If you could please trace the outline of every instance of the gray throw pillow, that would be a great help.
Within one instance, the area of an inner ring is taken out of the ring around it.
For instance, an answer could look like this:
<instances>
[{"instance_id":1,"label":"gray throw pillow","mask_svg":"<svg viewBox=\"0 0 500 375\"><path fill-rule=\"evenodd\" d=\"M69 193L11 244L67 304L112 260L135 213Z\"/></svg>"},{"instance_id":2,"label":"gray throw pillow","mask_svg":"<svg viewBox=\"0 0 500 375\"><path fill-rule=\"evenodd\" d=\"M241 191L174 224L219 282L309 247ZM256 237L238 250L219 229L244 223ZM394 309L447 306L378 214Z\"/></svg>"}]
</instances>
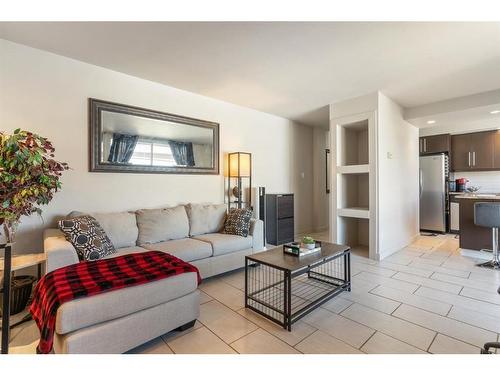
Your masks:
<instances>
[{"instance_id":1,"label":"gray throw pillow","mask_svg":"<svg viewBox=\"0 0 500 375\"><path fill-rule=\"evenodd\" d=\"M87 215L86 216L82 216L60 220L58 224L60 230L64 233L66 240L70 242L75 248L79 257L81 260L90 261L101 259L111 254L116 253L116 250L108 237L95 218Z\"/></svg>"},{"instance_id":2,"label":"gray throw pillow","mask_svg":"<svg viewBox=\"0 0 500 375\"><path fill-rule=\"evenodd\" d=\"M229 212L226 219L224 226L223 233L237 235L247 237L249 233L250 223L251 218L253 213L251 208L241 208L243 209L232 208Z\"/></svg>"}]
</instances>

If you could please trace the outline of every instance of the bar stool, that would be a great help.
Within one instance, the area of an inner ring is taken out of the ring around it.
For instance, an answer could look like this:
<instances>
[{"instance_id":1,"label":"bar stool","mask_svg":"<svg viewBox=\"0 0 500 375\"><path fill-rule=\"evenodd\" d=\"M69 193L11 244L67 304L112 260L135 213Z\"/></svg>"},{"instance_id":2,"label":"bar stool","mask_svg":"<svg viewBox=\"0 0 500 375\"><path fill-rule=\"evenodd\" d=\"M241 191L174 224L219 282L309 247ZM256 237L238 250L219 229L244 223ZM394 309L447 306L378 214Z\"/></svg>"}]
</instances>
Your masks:
<instances>
[{"instance_id":1,"label":"bar stool","mask_svg":"<svg viewBox=\"0 0 500 375\"><path fill-rule=\"evenodd\" d=\"M480 266L500 269L500 260L498 248L500 220L500 203L488 202L479 202L474 204L474 221L475 225L492 228L492 238L493 260L478 265Z\"/></svg>"}]
</instances>

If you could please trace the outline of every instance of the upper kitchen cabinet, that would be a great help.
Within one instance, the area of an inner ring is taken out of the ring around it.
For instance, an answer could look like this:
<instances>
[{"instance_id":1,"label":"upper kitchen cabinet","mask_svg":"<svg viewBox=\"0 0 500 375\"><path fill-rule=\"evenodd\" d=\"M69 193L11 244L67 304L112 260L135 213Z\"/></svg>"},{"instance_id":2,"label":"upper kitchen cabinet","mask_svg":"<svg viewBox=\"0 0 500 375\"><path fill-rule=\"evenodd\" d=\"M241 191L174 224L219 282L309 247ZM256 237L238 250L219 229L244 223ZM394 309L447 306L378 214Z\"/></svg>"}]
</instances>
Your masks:
<instances>
[{"instance_id":1,"label":"upper kitchen cabinet","mask_svg":"<svg viewBox=\"0 0 500 375\"><path fill-rule=\"evenodd\" d=\"M494 162L495 158L496 131L486 131L488 132L483 132L455 135L451 136L451 165L453 171L471 171L490 170L495 168ZM500 168L500 156L498 156L499 162L497 168ZM500 140L499 142L499 152L500 150Z\"/></svg>"},{"instance_id":2,"label":"upper kitchen cabinet","mask_svg":"<svg viewBox=\"0 0 500 375\"><path fill-rule=\"evenodd\" d=\"M498 131L495 131L494 140L494 158L493 162L494 166L494 169L500 170L500 130L496 130Z\"/></svg>"},{"instance_id":3,"label":"upper kitchen cabinet","mask_svg":"<svg viewBox=\"0 0 500 375\"><path fill-rule=\"evenodd\" d=\"M431 154L443 152L450 152L450 148L451 138L449 134L442 134L430 136L420 137L419 144L419 149L421 155Z\"/></svg>"}]
</instances>

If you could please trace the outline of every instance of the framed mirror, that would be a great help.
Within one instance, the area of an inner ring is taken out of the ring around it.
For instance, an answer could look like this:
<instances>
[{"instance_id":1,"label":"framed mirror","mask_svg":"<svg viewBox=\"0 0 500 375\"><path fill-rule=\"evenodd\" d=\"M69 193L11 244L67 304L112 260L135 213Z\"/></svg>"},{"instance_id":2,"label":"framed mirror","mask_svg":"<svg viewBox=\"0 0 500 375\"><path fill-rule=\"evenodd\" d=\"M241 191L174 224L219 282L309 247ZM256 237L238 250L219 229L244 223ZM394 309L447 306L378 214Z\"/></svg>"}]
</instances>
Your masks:
<instances>
[{"instance_id":1,"label":"framed mirror","mask_svg":"<svg viewBox=\"0 0 500 375\"><path fill-rule=\"evenodd\" d=\"M219 174L219 124L212 122L120 104L89 98L90 147L90 172L157 173L184 174Z\"/></svg>"}]
</instances>

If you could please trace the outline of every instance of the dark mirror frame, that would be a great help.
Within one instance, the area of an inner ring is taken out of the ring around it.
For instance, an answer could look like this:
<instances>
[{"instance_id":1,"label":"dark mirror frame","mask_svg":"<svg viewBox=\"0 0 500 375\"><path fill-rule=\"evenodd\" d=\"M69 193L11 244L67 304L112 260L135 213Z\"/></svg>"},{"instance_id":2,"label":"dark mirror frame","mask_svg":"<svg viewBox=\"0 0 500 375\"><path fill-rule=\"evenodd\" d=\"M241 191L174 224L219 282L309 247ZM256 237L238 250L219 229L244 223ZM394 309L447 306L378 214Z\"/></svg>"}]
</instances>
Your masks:
<instances>
[{"instance_id":1,"label":"dark mirror frame","mask_svg":"<svg viewBox=\"0 0 500 375\"><path fill-rule=\"evenodd\" d=\"M162 112L138 107L115 103L92 98L89 98L89 111L90 153L89 168L90 172L127 173L179 174L219 174L219 124L214 122L206 121ZM101 161L101 137L102 133L101 114L102 111L107 111L143 117L212 129L213 129L212 168L188 167L143 166L139 165L122 165L103 163Z\"/></svg>"}]
</instances>

